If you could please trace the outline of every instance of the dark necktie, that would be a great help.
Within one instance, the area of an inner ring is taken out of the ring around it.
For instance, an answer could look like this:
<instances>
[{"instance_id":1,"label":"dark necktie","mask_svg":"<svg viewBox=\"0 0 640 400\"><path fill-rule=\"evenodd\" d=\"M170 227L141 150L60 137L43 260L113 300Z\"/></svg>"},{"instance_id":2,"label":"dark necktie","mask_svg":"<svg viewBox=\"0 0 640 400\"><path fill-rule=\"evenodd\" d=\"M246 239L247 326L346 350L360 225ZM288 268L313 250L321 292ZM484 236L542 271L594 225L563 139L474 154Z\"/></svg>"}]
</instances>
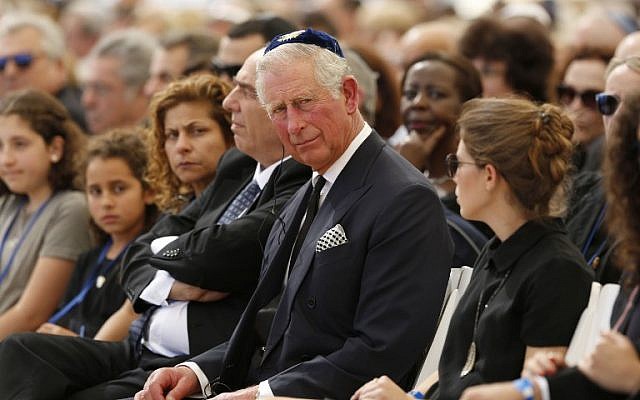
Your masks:
<instances>
[{"instance_id":1,"label":"dark necktie","mask_svg":"<svg viewBox=\"0 0 640 400\"><path fill-rule=\"evenodd\" d=\"M128 339L131 345L135 355L139 358L142 354L143 347L142 344L142 340L145 336L147 332L149 325L151 317L154 312L159 306L153 305L149 309L144 312L135 320L131 324L128 331Z\"/></svg>"},{"instance_id":2,"label":"dark necktie","mask_svg":"<svg viewBox=\"0 0 640 400\"><path fill-rule=\"evenodd\" d=\"M251 207L259 195L261 191L259 186L255 180L254 180L246 186L233 200L223 214L218 220L218 224L226 224L230 223L239 217L244 212Z\"/></svg>"},{"instance_id":3,"label":"dark necktie","mask_svg":"<svg viewBox=\"0 0 640 400\"><path fill-rule=\"evenodd\" d=\"M318 210L320 194L326 180L320 175L311 193L308 197L306 211L304 215L304 220L298 232L292 245L287 243L287 238L281 246L288 246L292 249L289 253L288 264L286 279L288 279L293 268L298 254ZM276 295L272 293L262 298L266 299L270 299L269 303L264 305L257 313L255 323L255 328L259 342L262 346L266 343L275 314L276 314L282 293ZM303 217L299 215L299 210L297 216L293 218L292 229L296 224L296 220L300 221ZM274 280L283 282L283 274ZM278 268L271 268L268 273L275 271ZM279 271L285 271L285 267ZM262 289L260 285L257 291Z\"/></svg>"},{"instance_id":4,"label":"dark necktie","mask_svg":"<svg viewBox=\"0 0 640 400\"><path fill-rule=\"evenodd\" d=\"M321 191L326 181L321 175L317 181L309 198L303 223L296 237L291 254L289 268L290 272L293 267L297 258L299 252L318 210L319 200Z\"/></svg>"}]
</instances>

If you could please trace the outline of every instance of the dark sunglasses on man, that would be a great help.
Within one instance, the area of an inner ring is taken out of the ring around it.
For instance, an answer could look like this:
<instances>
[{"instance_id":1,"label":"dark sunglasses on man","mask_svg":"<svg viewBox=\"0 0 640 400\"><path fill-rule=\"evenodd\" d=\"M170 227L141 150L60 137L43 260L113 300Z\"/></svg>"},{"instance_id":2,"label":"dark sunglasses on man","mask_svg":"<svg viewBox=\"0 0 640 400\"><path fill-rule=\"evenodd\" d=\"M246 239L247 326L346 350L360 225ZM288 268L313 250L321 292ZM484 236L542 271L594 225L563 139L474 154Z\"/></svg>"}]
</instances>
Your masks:
<instances>
[{"instance_id":1,"label":"dark sunglasses on man","mask_svg":"<svg viewBox=\"0 0 640 400\"><path fill-rule=\"evenodd\" d=\"M26 53L19 53L0 57L0 72L4 71L7 64L11 59L19 69L27 69L31 65L35 58L34 54Z\"/></svg>"},{"instance_id":2,"label":"dark sunglasses on man","mask_svg":"<svg viewBox=\"0 0 640 400\"><path fill-rule=\"evenodd\" d=\"M596 97L597 108L600 114L607 116L611 115L615 113L621 101L617 95L605 93L598 93Z\"/></svg>"},{"instance_id":3,"label":"dark sunglasses on man","mask_svg":"<svg viewBox=\"0 0 640 400\"><path fill-rule=\"evenodd\" d=\"M596 100L596 95L601 91L599 90L588 89L583 91L577 91L574 87L564 84L560 84L562 85L558 85L556 89L559 102L565 106L569 106L574 100L576 96L580 98L581 103L586 107L596 111L597 107Z\"/></svg>"},{"instance_id":4,"label":"dark sunglasses on man","mask_svg":"<svg viewBox=\"0 0 640 400\"><path fill-rule=\"evenodd\" d=\"M242 64L235 65L233 64L224 64L214 59L211 62L210 66L213 73L219 76L226 75L231 78L234 78L241 68Z\"/></svg>"}]
</instances>

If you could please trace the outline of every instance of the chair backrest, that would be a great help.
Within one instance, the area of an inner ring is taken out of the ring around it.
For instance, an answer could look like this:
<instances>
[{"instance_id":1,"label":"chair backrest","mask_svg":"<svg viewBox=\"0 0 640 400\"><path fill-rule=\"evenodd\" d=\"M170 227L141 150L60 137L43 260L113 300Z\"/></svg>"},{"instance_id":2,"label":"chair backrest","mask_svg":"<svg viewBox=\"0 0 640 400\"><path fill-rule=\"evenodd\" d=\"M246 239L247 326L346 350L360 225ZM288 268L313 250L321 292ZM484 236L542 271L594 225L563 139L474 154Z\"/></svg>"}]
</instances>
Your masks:
<instances>
[{"instance_id":1,"label":"chair backrest","mask_svg":"<svg viewBox=\"0 0 640 400\"><path fill-rule=\"evenodd\" d=\"M452 290L445 303L443 309L434 338L429 348L424 362L413 387L430 376L433 372L437 371L439 362L447 335L451 319L461 298L469 284L473 270L472 267L464 266L460 268L452 268L449 283L453 284L457 282L456 286Z\"/></svg>"},{"instance_id":2,"label":"chair backrest","mask_svg":"<svg viewBox=\"0 0 640 400\"><path fill-rule=\"evenodd\" d=\"M587 356L594 347L599 336L602 331L610 328L610 319L613 305L618 294L620 286L616 284L607 284L603 286L597 282L593 282L588 303L579 320L570 343L565 359L568 365L576 365L583 357Z\"/></svg>"},{"instance_id":3,"label":"chair backrest","mask_svg":"<svg viewBox=\"0 0 640 400\"><path fill-rule=\"evenodd\" d=\"M458 286L457 287L459 290L460 288L463 293L465 291L469 284L473 273L473 268L468 266L462 266L461 269L461 274Z\"/></svg>"},{"instance_id":4,"label":"chair backrest","mask_svg":"<svg viewBox=\"0 0 640 400\"><path fill-rule=\"evenodd\" d=\"M443 301L441 314L444 309L452 292L458 287L462 271L461 267L454 267L450 269L450 274L446 289L445 294Z\"/></svg>"}]
</instances>

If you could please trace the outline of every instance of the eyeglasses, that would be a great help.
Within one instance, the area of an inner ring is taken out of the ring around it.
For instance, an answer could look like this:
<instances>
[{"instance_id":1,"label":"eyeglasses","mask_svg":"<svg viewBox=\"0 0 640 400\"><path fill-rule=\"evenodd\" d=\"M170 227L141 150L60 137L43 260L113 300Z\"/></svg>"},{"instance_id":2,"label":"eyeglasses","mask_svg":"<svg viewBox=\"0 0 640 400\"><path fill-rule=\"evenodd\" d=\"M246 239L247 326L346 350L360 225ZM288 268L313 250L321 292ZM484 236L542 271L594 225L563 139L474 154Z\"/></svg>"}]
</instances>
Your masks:
<instances>
[{"instance_id":1,"label":"eyeglasses","mask_svg":"<svg viewBox=\"0 0 640 400\"><path fill-rule=\"evenodd\" d=\"M472 165L479 166L479 164L472 162L465 162L459 160L456 154L451 153L446 156L445 161L448 176L451 178L455 177L455 176L460 165L467 164Z\"/></svg>"},{"instance_id":2,"label":"eyeglasses","mask_svg":"<svg viewBox=\"0 0 640 400\"><path fill-rule=\"evenodd\" d=\"M600 93L596 95L597 110L603 115L608 116L614 114L620 104L621 100L617 95L604 93Z\"/></svg>"},{"instance_id":3,"label":"eyeglasses","mask_svg":"<svg viewBox=\"0 0 640 400\"><path fill-rule=\"evenodd\" d=\"M594 90L590 89L580 92L573 87L566 85L558 85L557 90L558 99L563 105L567 106L571 104L574 100L576 96L580 98L581 101L584 106L593 110L597 110L596 97L600 90Z\"/></svg>"},{"instance_id":4,"label":"eyeglasses","mask_svg":"<svg viewBox=\"0 0 640 400\"><path fill-rule=\"evenodd\" d=\"M12 60L18 68L23 70L28 68L32 63L36 57L32 54L28 53L18 53L16 54L0 57L0 72L4 71L5 68L9 60Z\"/></svg>"},{"instance_id":5,"label":"eyeglasses","mask_svg":"<svg viewBox=\"0 0 640 400\"><path fill-rule=\"evenodd\" d=\"M241 64L236 65L230 64L223 64L216 60L212 60L210 65L212 72L219 76L226 75L232 78L238 73L242 66Z\"/></svg>"}]
</instances>

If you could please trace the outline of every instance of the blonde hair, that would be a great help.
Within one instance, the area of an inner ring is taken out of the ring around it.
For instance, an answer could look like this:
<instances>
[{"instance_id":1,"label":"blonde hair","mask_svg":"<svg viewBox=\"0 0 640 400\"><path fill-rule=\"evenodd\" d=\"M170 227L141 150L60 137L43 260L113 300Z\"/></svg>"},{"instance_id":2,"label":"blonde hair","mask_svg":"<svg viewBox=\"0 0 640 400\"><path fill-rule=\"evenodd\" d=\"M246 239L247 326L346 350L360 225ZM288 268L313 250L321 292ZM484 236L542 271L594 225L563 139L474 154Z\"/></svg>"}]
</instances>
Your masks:
<instances>
[{"instance_id":1,"label":"blonde hair","mask_svg":"<svg viewBox=\"0 0 640 400\"><path fill-rule=\"evenodd\" d=\"M492 164L508 183L517 201L530 217L558 216L564 211L568 172L571 166L573 124L560 108L549 104L537 105L529 101L520 99L473 99L466 103L458 123L461 139L472 158L480 165Z\"/></svg>"}]
</instances>

